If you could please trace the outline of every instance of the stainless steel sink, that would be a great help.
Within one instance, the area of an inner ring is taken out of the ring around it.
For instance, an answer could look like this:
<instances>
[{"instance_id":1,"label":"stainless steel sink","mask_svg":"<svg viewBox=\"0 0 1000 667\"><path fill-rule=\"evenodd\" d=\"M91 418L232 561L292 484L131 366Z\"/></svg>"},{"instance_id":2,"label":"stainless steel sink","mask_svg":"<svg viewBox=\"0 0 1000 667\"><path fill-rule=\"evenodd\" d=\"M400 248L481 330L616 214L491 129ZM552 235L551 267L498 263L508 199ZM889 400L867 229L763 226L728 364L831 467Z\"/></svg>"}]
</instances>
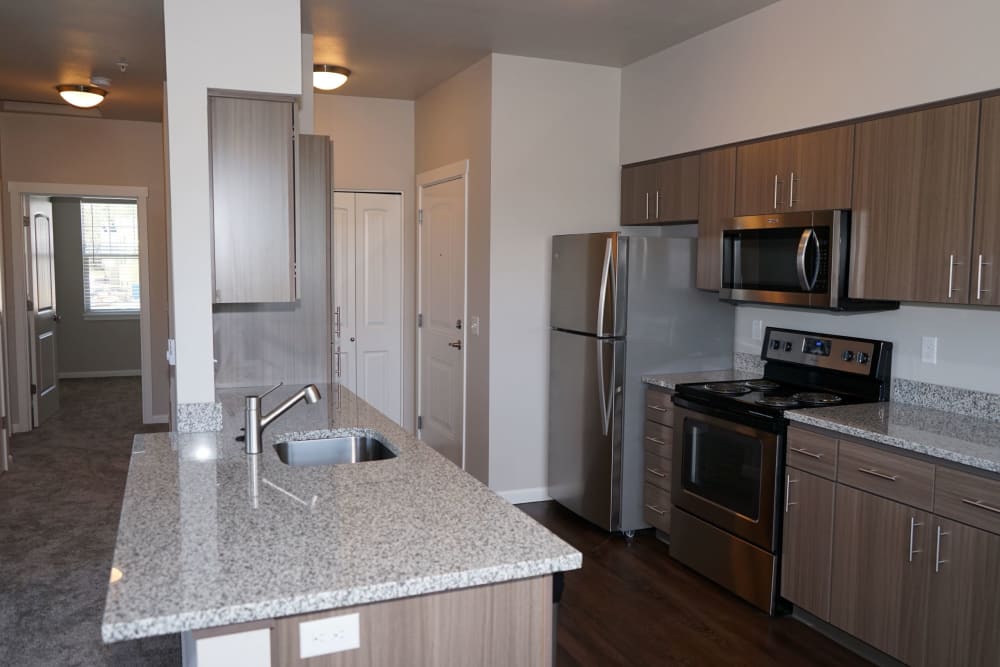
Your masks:
<instances>
[{"instance_id":1,"label":"stainless steel sink","mask_svg":"<svg viewBox=\"0 0 1000 667\"><path fill-rule=\"evenodd\" d=\"M289 466L310 466L352 463L390 459L397 456L376 436L364 435L362 436L345 436L321 439L292 441L277 443L274 447L281 461Z\"/></svg>"}]
</instances>

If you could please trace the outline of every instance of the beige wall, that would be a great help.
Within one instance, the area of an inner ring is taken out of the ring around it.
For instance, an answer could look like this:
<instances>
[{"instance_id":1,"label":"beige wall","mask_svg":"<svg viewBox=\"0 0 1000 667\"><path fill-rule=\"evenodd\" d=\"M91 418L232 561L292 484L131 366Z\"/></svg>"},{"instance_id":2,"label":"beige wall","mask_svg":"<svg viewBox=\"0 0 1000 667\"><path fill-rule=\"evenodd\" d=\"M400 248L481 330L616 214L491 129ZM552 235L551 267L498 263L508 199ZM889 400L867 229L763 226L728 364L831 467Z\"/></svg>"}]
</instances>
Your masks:
<instances>
[{"instance_id":1,"label":"beige wall","mask_svg":"<svg viewBox=\"0 0 1000 667\"><path fill-rule=\"evenodd\" d=\"M415 108L415 161L417 174L463 160L469 159L468 193L469 201L467 251L468 278L467 283L467 310L469 318L480 317L480 336L467 335L466 470L485 483L489 481L489 421L490 277L491 99L492 55L487 57L418 98Z\"/></svg>"},{"instance_id":2,"label":"beige wall","mask_svg":"<svg viewBox=\"0 0 1000 667\"><path fill-rule=\"evenodd\" d=\"M343 190L372 190L399 191L403 193L403 274L404 278L402 371L403 375L402 399L403 403L402 422L405 427L415 431L415 358L416 330L413 326L416 314L416 293L415 156L415 105L414 101L315 94L313 106L313 133L332 137L334 158L333 187Z\"/></svg>"},{"instance_id":3,"label":"beige wall","mask_svg":"<svg viewBox=\"0 0 1000 667\"><path fill-rule=\"evenodd\" d=\"M168 321L168 308L166 274L166 238L162 130L160 123L4 113L0 117L0 141L2 145L3 205L5 211L9 210L8 182L45 182L58 184L136 186L148 188L148 225L150 313L153 387L152 406L154 415L166 415L169 410L169 391L165 356ZM4 266L12 266L9 224L4 231ZM5 284L7 303L12 298L8 280ZM15 353L16 340L9 344L11 354Z\"/></svg>"}]
</instances>

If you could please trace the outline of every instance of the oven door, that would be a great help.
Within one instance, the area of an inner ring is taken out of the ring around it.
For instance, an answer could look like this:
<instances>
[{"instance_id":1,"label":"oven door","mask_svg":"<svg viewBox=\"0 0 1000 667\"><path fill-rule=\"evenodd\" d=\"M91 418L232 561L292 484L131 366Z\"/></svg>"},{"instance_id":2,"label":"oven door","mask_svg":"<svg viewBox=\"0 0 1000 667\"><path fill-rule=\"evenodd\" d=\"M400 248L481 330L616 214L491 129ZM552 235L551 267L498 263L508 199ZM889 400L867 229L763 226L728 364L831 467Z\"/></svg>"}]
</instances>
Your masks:
<instances>
[{"instance_id":1,"label":"oven door","mask_svg":"<svg viewBox=\"0 0 1000 667\"><path fill-rule=\"evenodd\" d=\"M775 518L777 495L776 485L782 436L746 425L677 407L675 408L672 495L674 505L726 531L773 553L777 545Z\"/></svg>"}]
</instances>

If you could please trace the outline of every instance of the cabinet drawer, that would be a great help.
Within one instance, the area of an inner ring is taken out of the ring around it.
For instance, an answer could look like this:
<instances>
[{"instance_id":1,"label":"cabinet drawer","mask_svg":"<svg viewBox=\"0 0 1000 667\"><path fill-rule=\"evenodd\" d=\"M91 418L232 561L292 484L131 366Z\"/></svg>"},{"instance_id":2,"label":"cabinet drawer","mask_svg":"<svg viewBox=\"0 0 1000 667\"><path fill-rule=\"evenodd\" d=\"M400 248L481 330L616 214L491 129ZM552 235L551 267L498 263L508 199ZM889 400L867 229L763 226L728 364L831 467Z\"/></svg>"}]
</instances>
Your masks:
<instances>
[{"instance_id":1,"label":"cabinet drawer","mask_svg":"<svg viewBox=\"0 0 1000 667\"><path fill-rule=\"evenodd\" d=\"M839 456L837 481L921 509L931 510L933 505L934 479L935 465L853 442L841 440L839 444Z\"/></svg>"},{"instance_id":2,"label":"cabinet drawer","mask_svg":"<svg viewBox=\"0 0 1000 667\"><path fill-rule=\"evenodd\" d=\"M1000 480L988 478L955 470L942 466L937 466L934 499L934 513L946 517L995 533L1000 535Z\"/></svg>"},{"instance_id":3,"label":"cabinet drawer","mask_svg":"<svg viewBox=\"0 0 1000 667\"><path fill-rule=\"evenodd\" d=\"M668 459L672 458L673 429L658 423L646 420L643 442L645 450L650 453Z\"/></svg>"},{"instance_id":4,"label":"cabinet drawer","mask_svg":"<svg viewBox=\"0 0 1000 667\"><path fill-rule=\"evenodd\" d=\"M668 426L673 426L673 405L671 401L672 394L668 392L652 389L647 389L646 394L646 419L661 424Z\"/></svg>"},{"instance_id":5,"label":"cabinet drawer","mask_svg":"<svg viewBox=\"0 0 1000 667\"><path fill-rule=\"evenodd\" d=\"M647 452L645 456L645 471L644 476L647 483L669 492L670 488L671 473L672 469L670 460Z\"/></svg>"},{"instance_id":6,"label":"cabinet drawer","mask_svg":"<svg viewBox=\"0 0 1000 667\"><path fill-rule=\"evenodd\" d=\"M788 431L788 439L786 449L786 464L831 480L836 480L837 452L837 439L802 429L790 427Z\"/></svg>"},{"instance_id":7,"label":"cabinet drawer","mask_svg":"<svg viewBox=\"0 0 1000 667\"><path fill-rule=\"evenodd\" d=\"M647 483L644 485L643 510L644 519L649 523L660 530L669 533L670 527L670 518L671 506L670 493L656 486Z\"/></svg>"}]
</instances>

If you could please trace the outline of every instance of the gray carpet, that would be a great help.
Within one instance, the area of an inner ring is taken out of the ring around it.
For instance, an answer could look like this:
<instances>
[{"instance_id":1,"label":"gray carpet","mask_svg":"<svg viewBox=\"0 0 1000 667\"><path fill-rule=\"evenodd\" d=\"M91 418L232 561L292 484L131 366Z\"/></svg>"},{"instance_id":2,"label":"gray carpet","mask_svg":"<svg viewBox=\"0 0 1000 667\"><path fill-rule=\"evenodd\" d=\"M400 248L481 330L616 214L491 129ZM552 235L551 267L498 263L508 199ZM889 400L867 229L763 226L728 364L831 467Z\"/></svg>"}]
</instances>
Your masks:
<instances>
[{"instance_id":1,"label":"gray carpet","mask_svg":"<svg viewBox=\"0 0 1000 667\"><path fill-rule=\"evenodd\" d=\"M142 426L139 378L61 381L61 408L58 414L36 431L16 436L12 443L14 461L10 471L0 475L0 665L180 665L180 644L178 635L105 645L101 642L100 629L133 433L166 429Z\"/></svg>"}]
</instances>

